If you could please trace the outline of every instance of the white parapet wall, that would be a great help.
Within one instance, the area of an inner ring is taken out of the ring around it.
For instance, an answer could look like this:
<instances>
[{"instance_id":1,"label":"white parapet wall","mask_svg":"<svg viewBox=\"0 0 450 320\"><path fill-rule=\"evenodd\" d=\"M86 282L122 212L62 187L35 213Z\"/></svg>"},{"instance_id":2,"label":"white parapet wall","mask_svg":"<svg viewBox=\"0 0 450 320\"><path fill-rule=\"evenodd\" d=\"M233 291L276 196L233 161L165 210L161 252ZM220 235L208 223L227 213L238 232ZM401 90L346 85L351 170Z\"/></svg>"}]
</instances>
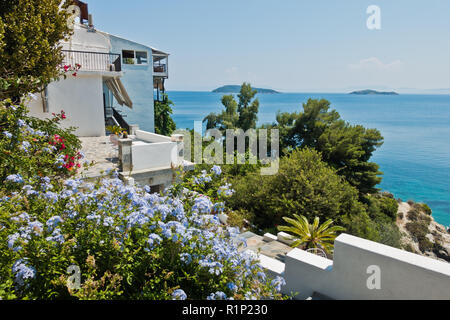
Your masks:
<instances>
[{"instance_id":1,"label":"white parapet wall","mask_svg":"<svg viewBox=\"0 0 450 320\"><path fill-rule=\"evenodd\" d=\"M296 293L296 299L306 299L316 293L326 296L332 299L385 299L389 300L404 299L450 299L450 264L349 235L344 233L335 240L334 261L295 248L287 254L284 266L279 265L275 267L264 258L263 265L273 274L280 274L285 278L286 284L281 290L286 294Z\"/></svg>"},{"instance_id":2,"label":"white parapet wall","mask_svg":"<svg viewBox=\"0 0 450 320\"><path fill-rule=\"evenodd\" d=\"M178 144L174 142L143 143L133 142L132 149L132 153L133 171L146 170L156 168L169 168L173 165L179 165L180 163L178 156Z\"/></svg>"},{"instance_id":3,"label":"white parapet wall","mask_svg":"<svg viewBox=\"0 0 450 320\"><path fill-rule=\"evenodd\" d=\"M153 133L141 130L136 130L136 138L146 142L152 143L167 142L171 142L171 138L166 136Z\"/></svg>"}]
</instances>

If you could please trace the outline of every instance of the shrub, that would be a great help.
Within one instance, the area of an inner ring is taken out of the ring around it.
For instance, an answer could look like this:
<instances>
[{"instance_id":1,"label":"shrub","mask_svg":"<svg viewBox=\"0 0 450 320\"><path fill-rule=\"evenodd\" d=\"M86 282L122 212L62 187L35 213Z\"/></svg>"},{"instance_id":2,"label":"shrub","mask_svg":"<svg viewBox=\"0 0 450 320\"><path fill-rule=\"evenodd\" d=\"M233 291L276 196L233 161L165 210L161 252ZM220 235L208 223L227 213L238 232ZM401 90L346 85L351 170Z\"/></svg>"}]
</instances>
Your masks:
<instances>
[{"instance_id":1,"label":"shrub","mask_svg":"<svg viewBox=\"0 0 450 320\"><path fill-rule=\"evenodd\" d=\"M403 249L409 252L414 253L415 253L415 251L413 247L410 243L409 243L405 245Z\"/></svg>"},{"instance_id":2,"label":"shrub","mask_svg":"<svg viewBox=\"0 0 450 320\"><path fill-rule=\"evenodd\" d=\"M283 283L282 278L268 279L253 254L238 251L238 229L221 227L215 214L220 211L227 193L217 190L209 192L218 196L219 203L206 195L188 189L183 185L176 185L161 195L150 193L150 188L126 187L117 177L105 178L94 183L85 183L80 180L69 179L62 184L50 184L47 177L42 177L34 188L25 187L26 181L8 182L15 183L20 191L0 199L0 284L0 298L47 299L77 298L82 299L212 299L222 298L249 299L279 298L277 290ZM81 289L67 289L68 271L69 266L78 266L81 272ZM204 179L220 180L217 167L214 172L198 177L198 181Z\"/></svg>"},{"instance_id":3,"label":"shrub","mask_svg":"<svg viewBox=\"0 0 450 320\"><path fill-rule=\"evenodd\" d=\"M424 237L428 232L428 226L426 225L422 222L408 222L405 227L409 231L411 235L417 239Z\"/></svg>"},{"instance_id":4,"label":"shrub","mask_svg":"<svg viewBox=\"0 0 450 320\"><path fill-rule=\"evenodd\" d=\"M379 237L378 242L397 248L401 248L401 240L402 236L400 231L398 227L395 223L382 223L378 225L378 229Z\"/></svg>"},{"instance_id":5,"label":"shrub","mask_svg":"<svg viewBox=\"0 0 450 320\"><path fill-rule=\"evenodd\" d=\"M430 207L426 204L424 203L420 203L422 204L419 204L421 208L424 213L430 216L432 215L432 211Z\"/></svg>"},{"instance_id":6,"label":"shrub","mask_svg":"<svg viewBox=\"0 0 450 320\"><path fill-rule=\"evenodd\" d=\"M422 251L420 252L432 251L434 247L434 245L428 238L424 237L419 239L419 249Z\"/></svg>"},{"instance_id":7,"label":"shrub","mask_svg":"<svg viewBox=\"0 0 450 320\"><path fill-rule=\"evenodd\" d=\"M407 216L410 221L418 221L419 219L419 215L421 214L414 209L409 211L408 212Z\"/></svg>"},{"instance_id":8,"label":"shrub","mask_svg":"<svg viewBox=\"0 0 450 320\"><path fill-rule=\"evenodd\" d=\"M366 203L368 207L368 212L372 220L382 222L395 222L398 212L398 204L396 200L391 197L384 194L376 194L374 195L366 195L363 199L364 203Z\"/></svg>"},{"instance_id":9,"label":"shrub","mask_svg":"<svg viewBox=\"0 0 450 320\"><path fill-rule=\"evenodd\" d=\"M0 102L0 181L4 181L9 175L19 175L25 179L40 176L46 176L52 179L59 177L63 177L74 175L81 166L80 162L83 156L79 151L81 144L78 138L72 132L74 128L64 129L60 129L60 124L66 117L63 111L59 114L54 114L52 119L43 120L28 116L28 111L24 104L15 106L8 103L8 101Z\"/></svg>"},{"instance_id":10,"label":"shrub","mask_svg":"<svg viewBox=\"0 0 450 320\"><path fill-rule=\"evenodd\" d=\"M283 224L282 217L291 217L295 214L303 215L310 220L316 216L323 220L332 219L338 224L344 215L357 215L364 211L362 204L358 202L358 191L352 187L341 177L336 174L334 170L321 161L321 154L311 149L306 149L295 151L287 157L281 158L278 174L270 176L263 176L258 172L250 173L244 177L237 177L231 181L236 192L229 201L231 208L245 210L254 216L253 224L262 229L269 228Z\"/></svg>"},{"instance_id":11,"label":"shrub","mask_svg":"<svg viewBox=\"0 0 450 320\"><path fill-rule=\"evenodd\" d=\"M412 200L408 200L407 203L411 206L412 206L416 203Z\"/></svg>"},{"instance_id":12,"label":"shrub","mask_svg":"<svg viewBox=\"0 0 450 320\"><path fill-rule=\"evenodd\" d=\"M432 250L433 246L433 243L425 236L429 233L428 225L426 222L422 221L417 221L413 222L410 222L406 224L406 228L417 242L419 243L419 249L423 252Z\"/></svg>"}]
</instances>

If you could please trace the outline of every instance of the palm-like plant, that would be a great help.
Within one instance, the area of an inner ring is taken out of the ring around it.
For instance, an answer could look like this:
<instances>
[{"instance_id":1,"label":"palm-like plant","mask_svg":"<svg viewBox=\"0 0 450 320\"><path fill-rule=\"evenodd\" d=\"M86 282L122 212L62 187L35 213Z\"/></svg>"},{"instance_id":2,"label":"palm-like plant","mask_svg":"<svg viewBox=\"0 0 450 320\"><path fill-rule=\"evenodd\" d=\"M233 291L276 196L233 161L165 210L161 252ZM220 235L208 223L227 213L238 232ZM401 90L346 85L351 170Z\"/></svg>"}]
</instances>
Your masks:
<instances>
[{"instance_id":1,"label":"palm-like plant","mask_svg":"<svg viewBox=\"0 0 450 320\"><path fill-rule=\"evenodd\" d=\"M328 253L331 253L334 241L337 235L336 232L346 230L342 227L338 226L330 226L334 222L330 219L319 226L319 218L315 217L313 224L309 223L306 217L294 214L295 219L286 217L282 218L291 226L279 226L277 230L288 232L300 237L292 243L291 247L296 247L303 245L305 249L316 248L320 248L324 250Z\"/></svg>"}]
</instances>

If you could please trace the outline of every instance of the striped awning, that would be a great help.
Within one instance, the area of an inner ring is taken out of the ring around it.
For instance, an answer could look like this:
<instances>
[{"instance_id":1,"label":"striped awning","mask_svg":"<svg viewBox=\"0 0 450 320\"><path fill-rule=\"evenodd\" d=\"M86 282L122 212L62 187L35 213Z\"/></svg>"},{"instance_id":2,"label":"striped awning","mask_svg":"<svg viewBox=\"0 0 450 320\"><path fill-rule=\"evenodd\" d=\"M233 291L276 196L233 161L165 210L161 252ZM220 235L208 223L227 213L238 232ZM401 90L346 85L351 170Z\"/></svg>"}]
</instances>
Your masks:
<instances>
[{"instance_id":1,"label":"striped awning","mask_svg":"<svg viewBox=\"0 0 450 320\"><path fill-rule=\"evenodd\" d=\"M133 104L123 84L120 79L121 78L111 78L105 81L105 82L110 91L111 91L116 99L116 100L121 106L125 105L132 109Z\"/></svg>"}]
</instances>

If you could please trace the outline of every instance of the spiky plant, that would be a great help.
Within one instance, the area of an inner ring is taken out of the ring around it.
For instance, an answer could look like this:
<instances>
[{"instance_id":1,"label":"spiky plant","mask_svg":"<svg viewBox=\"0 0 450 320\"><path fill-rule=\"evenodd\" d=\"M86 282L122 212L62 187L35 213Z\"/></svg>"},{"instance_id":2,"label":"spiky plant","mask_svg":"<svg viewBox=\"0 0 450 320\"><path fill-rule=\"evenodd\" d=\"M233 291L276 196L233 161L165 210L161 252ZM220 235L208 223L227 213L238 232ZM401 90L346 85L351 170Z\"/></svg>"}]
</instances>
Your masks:
<instances>
[{"instance_id":1,"label":"spiky plant","mask_svg":"<svg viewBox=\"0 0 450 320\"><path fill-rule=\"evenodd\" d=\"M303 245L305 249L318 248L325 250L327 253L331 253L333 249L335 239L337 235L336 232L346 230L342 227L338 226L330 226L334 222L330 219L319 226L319 218L315 217L314 221L311 225L305 217L294 214L295 219L286 217L282 218L291 226L279 226L277 230L288 232L299 238L293 242L291 246L296 247Z\"/></svg>"}]
</instances>

